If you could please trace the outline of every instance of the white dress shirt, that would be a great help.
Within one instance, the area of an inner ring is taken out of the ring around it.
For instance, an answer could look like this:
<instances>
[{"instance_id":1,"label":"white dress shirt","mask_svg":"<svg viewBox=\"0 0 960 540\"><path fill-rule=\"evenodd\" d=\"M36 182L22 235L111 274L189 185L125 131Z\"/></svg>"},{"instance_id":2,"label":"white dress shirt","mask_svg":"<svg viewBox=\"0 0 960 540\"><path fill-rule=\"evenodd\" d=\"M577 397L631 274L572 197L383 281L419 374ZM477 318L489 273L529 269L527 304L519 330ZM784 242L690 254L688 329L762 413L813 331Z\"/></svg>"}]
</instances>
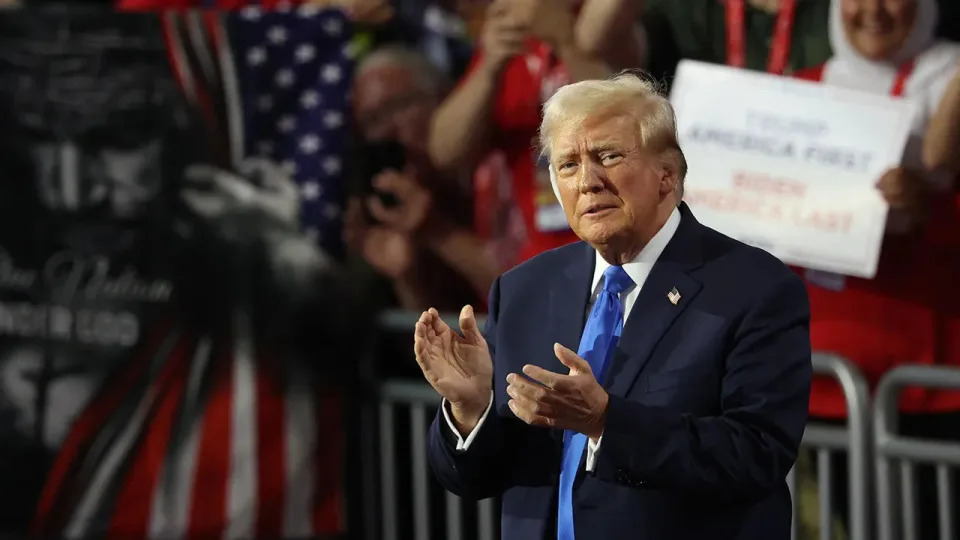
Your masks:
<instances>
[{"instance_id":1,"label":"white dress shirt","mask_svg":"<svg viewBox=\"0 0 960 540\"><path fill-rule=\"evenodd\" d=\"M632 261L623 265L624 270L635 284L619 294L624 308L624 326L642 287L650 273L654 264L674 235L680 223L680 211L675 208L664 225ZM473 430L464 439L452 422L446 400L442 403L442 411L449 428L457 438L457 451L466 451L476 436L490 411L493 401L493 392L486 410ZM611 265L597 253L594 273L591 286L592 293L586 309L588 315L602 288L603 272ZM603 435L595 441L589 438L587 448L586 471L590 472L594 469L595 460Z\"/></svg>"}]
</instances>

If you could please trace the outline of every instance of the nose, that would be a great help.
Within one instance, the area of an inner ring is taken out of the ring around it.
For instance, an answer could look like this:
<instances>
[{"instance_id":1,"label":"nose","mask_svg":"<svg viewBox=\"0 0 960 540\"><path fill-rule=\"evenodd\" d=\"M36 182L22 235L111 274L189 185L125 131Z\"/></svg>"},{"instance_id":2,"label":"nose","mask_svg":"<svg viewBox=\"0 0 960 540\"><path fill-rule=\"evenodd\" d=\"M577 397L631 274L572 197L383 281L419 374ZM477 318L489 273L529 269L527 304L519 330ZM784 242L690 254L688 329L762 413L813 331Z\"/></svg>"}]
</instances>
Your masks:
<instances>
[{"instance_id":1,"label":"nose","mask_svg":"<svg viewBox=\"0 0 960 540\"><path fill-rule=\"evenodd\" d=\"M860 13L865 17L874 18L878 17L884 7L884 2L889 0L859 0L858 3L860 9Z\"/></svg>"},{"instance_id":2,"label":"nose","mask_svg":"<svg viewBox=\"0 0 960 540\"><path fill-rule=\"evenodd\" d=\"M589 160L583 160L583 164L581 168L578 186L581 194L595 193L605 190L605 185L603 173L603 168Z\"/></svg>"}]
</instances>

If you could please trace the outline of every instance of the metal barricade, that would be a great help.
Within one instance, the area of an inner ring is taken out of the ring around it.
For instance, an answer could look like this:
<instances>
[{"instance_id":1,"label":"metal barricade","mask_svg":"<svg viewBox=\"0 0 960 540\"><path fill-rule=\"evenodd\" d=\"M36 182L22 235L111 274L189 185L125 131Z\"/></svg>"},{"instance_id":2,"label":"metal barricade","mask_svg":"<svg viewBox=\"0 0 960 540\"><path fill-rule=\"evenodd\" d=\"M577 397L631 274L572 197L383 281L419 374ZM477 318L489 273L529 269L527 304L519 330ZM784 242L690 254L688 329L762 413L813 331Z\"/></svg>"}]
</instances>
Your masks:
<instances>
[{"instance_id":1,"label":"metal barricade","mask_svg":"<svg viewBox=\"0 0 960 540\"><path fill-rule=\"evenodd\" d=\"M441 402L440 396L424 381L388 380L377 385L377 435L373 438L377 440L379 473L379 520L375 537L384 540L397 540L406 536L399 534L401 529L401 504L407 503L412 515L413 539L418 540L429 540L433 532L432 525L441 517L445 528L440 536L446 540L462 540L468 527L475 527L477 540L493 540L498 537L495 500L488 499L477 502L475 523L468 523L464 502L456 495L443 491L443 509L435 508L431 496L436 490L427 461L427 431L429 423ZM412 337L414 326L420 314L401 311L386 311L379 318L379 328L389 333L408 334ZM403 420L403 414L408 418L410 440L408 453L399 453L396 438L398 422ZM397 466L410 467L410 493L401 494L398 480L401 470ZM456 330L460 327L456 315L442 314L443 321ZM484 317L477 317L477 323L482 329L485 322ZM410 462L397 463L401 457L409 457Z\"/></svg>"},{"instance_id":2,"label":"metal barricade","mask_svg":"<svg viewBox=\"0 0 960 540\"><path fill-rule=\"evenodd\" d=\"M878 525L880 540L895 540L901 538L912 540L917 539L917 503L915 479L915 466L922 463L936 465L940 528L940 540L955 538L956 530L955 515L957 501L953 501L951 467L960 467L960 444L898 436L898 398L902 387L907 386L960 390L960 369L935 366L901 366L887 373L879 384L874 403L874 442L876 457ZM903 531L897 526L903 524ZM901 505L895 504L899 498Z\"/></svg>"},{"instance_id":3,"label":"metal barricade","mask_svg":"<svg viewBox=\"0 0 960 540\"><path fill-rule=\"evenodd\" d=\"M844 451L848 453L849 524L850 540L868 540L870 536L870 501L868 484L870 475L870 423L869 388L864 378L853 364L839 356L825 353L814 353L812 360L813 374L829 376L840 384L845 397L847 412L847 427L807 423L801 445L817 451L817 479L819 506L819 527L821 540L829 540L833 537L831 524L834 513L834 503L831 490L834 452ZM791 470L788 477L794 508L793 539L798 537L797 513L798 509L795 471Z\"/></svg>"},{"instance_id":4,"label":"metal barricade","mask_svg":"<svg viewBox=\"0 0 960 540\"><path fill-rule=\"evenodd\" d=\"M414 536L415 540L426 540L430 538L434 509L431 503L429 482L431 477L427 462L427 432L428 420L435 412L441 401L440 397L428 384L404 381L388 381L381 385L379 418L380 434L380 448L382 527L382 539L387 540L397 540L400 521L398 517L400 500L397 483L397 447L394 440L396 413L402 407L408 410L410 425L410 454L412 462L412 503ZM444 540L461 540L464 536L465 523L461 498L444 490L445 529ZM477 502L477 539L482 540L494 540L496 519L494 501L488 499Z\"/></svg>"}]
</instances>

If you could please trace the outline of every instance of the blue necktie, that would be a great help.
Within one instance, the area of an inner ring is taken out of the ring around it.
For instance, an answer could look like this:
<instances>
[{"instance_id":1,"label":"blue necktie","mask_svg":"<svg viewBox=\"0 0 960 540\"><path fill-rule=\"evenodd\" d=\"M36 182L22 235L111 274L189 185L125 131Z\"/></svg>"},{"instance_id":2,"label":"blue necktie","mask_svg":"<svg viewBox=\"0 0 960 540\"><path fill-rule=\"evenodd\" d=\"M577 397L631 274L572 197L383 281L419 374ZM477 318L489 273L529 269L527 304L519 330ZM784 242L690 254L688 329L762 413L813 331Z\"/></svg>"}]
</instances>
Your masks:
<instances>
[{"instance_id":1,"label":"blue necktie","mask_svg":"<svg viewBox=\"0 0 960 540\"><path fill-rule=\"evenodd\" d=\"M618 295L634 283L621 266L610 266L603 273L603 286L591 310L584 329L578 351L578 355L585 359L590 365L596 379L602 383L604 371L609 357L616 346L622 332L624 308ZM564 434L564 440L559 490L558 519L557 536L558 540L575 540L572 499L573 493L573 485L587 441L587 435L567 430Z\"/></svg>"}]
</instances>

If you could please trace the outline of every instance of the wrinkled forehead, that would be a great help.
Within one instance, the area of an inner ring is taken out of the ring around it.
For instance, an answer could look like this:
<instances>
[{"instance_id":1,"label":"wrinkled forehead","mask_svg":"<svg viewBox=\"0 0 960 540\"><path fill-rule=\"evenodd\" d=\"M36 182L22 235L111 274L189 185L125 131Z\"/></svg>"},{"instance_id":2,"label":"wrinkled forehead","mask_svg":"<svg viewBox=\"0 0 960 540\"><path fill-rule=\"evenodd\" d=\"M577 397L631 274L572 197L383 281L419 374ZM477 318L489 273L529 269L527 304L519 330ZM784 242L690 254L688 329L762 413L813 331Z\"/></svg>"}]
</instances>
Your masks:
<instances>
[{"instance_id":1,"label":"wrinkled forehead","mask_svg":"<svg viewBox=\"0 0 960 540\"><path fill-rule=\"evenodd\" d=\"M361 73L355 78L352 91L353 95L354 109L360 113L376 108L384 102L398 95L425 94L424 90L418 86L414 73L409 69L399 65L388 64L370 68Z\"/></svg>"},{"instance_id":2,"label":"wrinkled forehead","mask_svg":"<svg viewBox=\"0 0 960 540\"><path fill-rule=\"evenodd\" d=\"M629 151L638 147L640 143L639 123L633 111L618 109L609 111L603 111L565 122L556 128L548 151L551 162L579 154L618 149L622 151Z\"/></svg>"}]
</instances>

